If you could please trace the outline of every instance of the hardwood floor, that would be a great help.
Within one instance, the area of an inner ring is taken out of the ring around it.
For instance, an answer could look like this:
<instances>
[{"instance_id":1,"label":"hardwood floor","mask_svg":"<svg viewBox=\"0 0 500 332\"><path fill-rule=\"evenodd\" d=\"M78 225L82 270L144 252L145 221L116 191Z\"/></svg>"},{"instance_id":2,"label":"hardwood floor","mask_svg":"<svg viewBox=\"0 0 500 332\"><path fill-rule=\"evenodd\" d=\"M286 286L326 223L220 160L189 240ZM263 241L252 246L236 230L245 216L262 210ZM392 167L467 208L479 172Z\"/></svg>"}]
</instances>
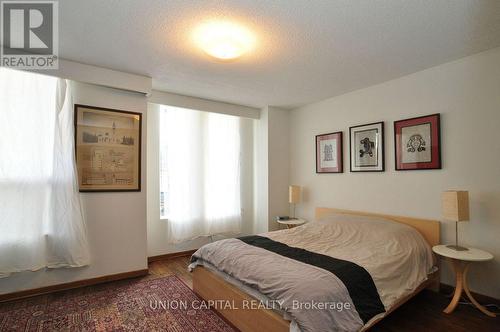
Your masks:
<instances>
[{"instance_id":1,"label":"hardwood floor","mask_svg":"<svg viewBox=\"0 0 500 332\"><path fill-rule=\"evenodd\" d=\"M190 256L186 256L182 257L179 257L166 260L162 260L149 263L149 274L156 276L173 275L172 274L176 275L192 289L192 277L190 273L187 269L187 267L189 264Z\"/></svg>"},{"instance_id":2,"label":"hardwood floor","mask_svg":"<svg viewBox=\"0 0 500 332\"><path fill-rule=\"evenodd\" d=\"M409 332L416 331L477 332L500 332L500 317L491 318L483 314L476 309L469 305L459 305L455 311L449 315L441 312L451 300L444 295L425 290L385 318L369 331ZM158 276L175 274L188 285L192 288L192 278L190 274L187 270L187 266L189 262L189 257L185 256L149 263L150 274Z\"/></svg>"}]
</instances>

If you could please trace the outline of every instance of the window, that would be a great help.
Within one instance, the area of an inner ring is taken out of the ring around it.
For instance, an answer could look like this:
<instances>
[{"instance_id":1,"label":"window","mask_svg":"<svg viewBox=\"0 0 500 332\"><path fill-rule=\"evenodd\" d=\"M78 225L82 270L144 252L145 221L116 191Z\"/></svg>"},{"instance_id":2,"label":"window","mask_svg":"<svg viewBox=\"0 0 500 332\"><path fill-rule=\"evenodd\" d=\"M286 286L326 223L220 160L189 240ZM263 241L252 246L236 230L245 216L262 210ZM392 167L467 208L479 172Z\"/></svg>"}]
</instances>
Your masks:
<instances>
[{"instance_id":1,"label":"window","mask_svg":"<svg viewBox=\"0 0 500 332\"><path fill-rule=\"evenodd\" d=\"M166 219L169 226L169 235L171 242L178 242L205 235L225 233L238 233L241 229L240 164L240 121L238 117L165 106L161 106L160 112L160 217Z\"/></svg>"},{"instance_id":2,"label":"window","mask_svg":"<svg viewBox=\"0 0 500 332\"><path fill-rule=\"evenodd\" d=\"M69 88L64 80L10 69L0 68L0 131L2 135L0 145L0 276L6 276L13 272L38 269L43 267L80 266L88 263L88 253L85 230L77 189L73 153L73 115Z\"/></svg>"},{"instance_id":3,"label":"window","mask_svg":"<svg viewBox=\"0 0 500 332\"><path fill-rule=\"evenodd\" d=\"M161 145L160 156L160 178L159 176L160 182L160 219L167 219L166 201L168 198L168 180L167 157L166 148L167 150L166 141Z\"/></svg>"}]
</instances>

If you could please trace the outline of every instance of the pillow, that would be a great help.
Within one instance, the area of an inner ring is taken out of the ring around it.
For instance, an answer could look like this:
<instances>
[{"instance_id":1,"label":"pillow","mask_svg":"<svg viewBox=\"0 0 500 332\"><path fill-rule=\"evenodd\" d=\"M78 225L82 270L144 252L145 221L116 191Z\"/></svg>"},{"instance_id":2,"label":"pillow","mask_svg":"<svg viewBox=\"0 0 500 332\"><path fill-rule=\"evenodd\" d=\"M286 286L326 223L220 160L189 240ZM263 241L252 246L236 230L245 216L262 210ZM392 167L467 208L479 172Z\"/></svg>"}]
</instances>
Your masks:
<instances>
[{"instance_id":1,"label":"pillow","mask_svg":"<svg viewBox=\"0 0 500 332\"><path fill-rule=\"evenodd\" d=\"M391 240L395 237L403 237L408 236L420 238L426 245L426 243L421 234L414 228L408 225L401 223L379 216L368 216L352 214L346 214L339 212L334 212L316 220L320 224L330 224L334 227L338 227L364 233L365 237L375 237L380 240L384 239Z\"/></svg>"}]
</instances>

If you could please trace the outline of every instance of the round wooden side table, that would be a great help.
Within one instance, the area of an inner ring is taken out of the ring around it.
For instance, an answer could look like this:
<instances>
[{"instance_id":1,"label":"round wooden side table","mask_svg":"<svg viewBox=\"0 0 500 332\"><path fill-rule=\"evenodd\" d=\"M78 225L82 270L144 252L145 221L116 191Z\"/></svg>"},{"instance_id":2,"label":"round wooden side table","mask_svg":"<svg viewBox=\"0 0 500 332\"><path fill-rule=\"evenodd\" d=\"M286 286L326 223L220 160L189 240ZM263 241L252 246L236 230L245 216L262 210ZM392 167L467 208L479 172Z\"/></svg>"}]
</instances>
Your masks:
<instances>
[{"instance_id":1,"label":"round wooden side table","mask_svg":"<svg viewBox=\"0 0 500 332\"><path fill-rule=\"evenodd\" d=\"M461 297L463 290L473 305L485 314L491 317L496 317L496 314L488 310L474 299L470 292L467 282L467 273L471 262L479 262L493 260L493 255L485 251L469 247L467 251L458 251L449 248L445 245L437 245L432 248L433 252L443 257L450 259L456 276L456 284L453 297L449 305L444 310L444 312L449 314L453 312L457 306Z\"/></svg>"},{"instance_id":2,"label":"round wooden side table","mask_svg":"<svg viewBox=\"0 0 500 332\"><path fill-rule=\"evenodd\" d=\"M276 220L279 224L283 224L287 226L288 229L298 226L299 226L307 222L306 220L298 218L294 218L296 219L280 220Z\"/></svg>"}]
</instances>

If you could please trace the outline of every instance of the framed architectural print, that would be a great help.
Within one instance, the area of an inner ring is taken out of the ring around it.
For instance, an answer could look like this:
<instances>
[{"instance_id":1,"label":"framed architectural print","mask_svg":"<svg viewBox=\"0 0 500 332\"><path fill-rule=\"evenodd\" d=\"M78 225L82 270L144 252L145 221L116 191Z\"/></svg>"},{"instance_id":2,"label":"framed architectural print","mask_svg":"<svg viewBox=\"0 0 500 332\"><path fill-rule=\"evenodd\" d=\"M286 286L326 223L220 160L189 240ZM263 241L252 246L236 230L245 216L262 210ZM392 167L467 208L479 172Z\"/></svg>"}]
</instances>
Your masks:
<instances>
[{"instance_id":1,"label":"framed architectural print","mask_svg":"<svg viewBox=\"0 0 500 332\"><path fill-rule=\"evenodd\" d=\"M413 170L436 169L441 169L441 154L440 131L440 113L431 115L397 121L394 122L395 154L396 170Z\"/></svg>"},{"instance_id":2,"label":"framed architectural print","mask_svg":"<svg viewBox=\"0 0 500 332\"><path fill-rule=\"evenodd\" d=\"M385 170L384 159L384 122L377 122L377 123L355 126L349 128L350 140L350 172L381 172Z\"/></svg>"},{"instance_id":3,"label":"framed architectural print","mask_svg":"<svg viewBox=\"0 0 500 332\"><path fill-rule=\"evenodd\" d=\"M318 135L316 137L316 173L343 173L343 147L342 132L336 132L334 133Z\"/></svg>"},{"instance_id":4,"label":"framed architectural print","mask_svg":"<svg viewBox=\"0 0 500 332\"><path fill-rule=\"evenodd\" d=\"M104 192L127 191L141 191L141 147L142 115L138 113L83 105L75 105L75 149L79 187L80 192Z\"/></svg>"}]
</instances>

